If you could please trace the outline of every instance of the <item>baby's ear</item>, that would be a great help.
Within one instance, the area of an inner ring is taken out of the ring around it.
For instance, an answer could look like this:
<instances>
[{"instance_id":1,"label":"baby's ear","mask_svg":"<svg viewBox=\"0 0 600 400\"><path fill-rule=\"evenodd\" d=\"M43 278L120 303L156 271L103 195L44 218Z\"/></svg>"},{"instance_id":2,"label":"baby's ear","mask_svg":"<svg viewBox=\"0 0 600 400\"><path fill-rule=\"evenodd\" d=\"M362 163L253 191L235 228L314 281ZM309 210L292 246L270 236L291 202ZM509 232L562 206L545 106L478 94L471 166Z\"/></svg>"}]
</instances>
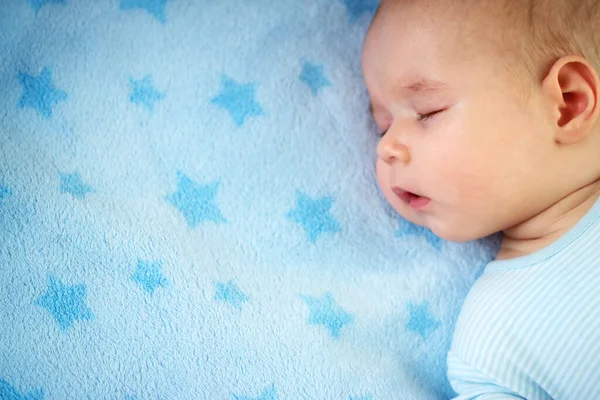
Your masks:
<instances>
[{"instance_id":1,"label":"baby's ear","mask_svg":"<svg viewBox=\"0 0 600 400\"><path fill-rule=\"evenodd\" d=\"M582 57L576 56L565 56L556 61L542 83L545 95L550 100L556 125L555 141L561 144L573 144L585 137L595 127L600 109L598 94L600 83L596 70Z\"/></svg>"}]
</instances>

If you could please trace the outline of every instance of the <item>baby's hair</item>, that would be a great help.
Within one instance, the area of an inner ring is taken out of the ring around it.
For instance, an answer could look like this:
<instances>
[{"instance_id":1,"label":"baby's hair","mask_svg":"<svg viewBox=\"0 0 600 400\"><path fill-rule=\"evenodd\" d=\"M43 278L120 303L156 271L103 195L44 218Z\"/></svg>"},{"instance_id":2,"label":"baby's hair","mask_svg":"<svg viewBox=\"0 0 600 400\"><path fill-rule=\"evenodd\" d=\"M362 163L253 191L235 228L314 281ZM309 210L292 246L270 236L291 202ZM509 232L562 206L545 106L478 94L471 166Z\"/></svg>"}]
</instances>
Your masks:
<instances>
[{"instance_id":1,"label":"baby's hair","mask_svg":"<svg viewBox=\"0 0 600 400\"><path fill-rule=\"evenodd\" d=\"M544 75L553 63L562 56L571 55L578 55L584 57L598 72L600 68L600 1L594 0L490 0L499 3L504 7L500 11L504 14L506 27L511 34L504 36L504 41L513 41L520 44L520 50L519 59L525 59L528 70L532 75L539 78ZM514 27L509 26L514 23Z\"/></svg>"}]
</instances>

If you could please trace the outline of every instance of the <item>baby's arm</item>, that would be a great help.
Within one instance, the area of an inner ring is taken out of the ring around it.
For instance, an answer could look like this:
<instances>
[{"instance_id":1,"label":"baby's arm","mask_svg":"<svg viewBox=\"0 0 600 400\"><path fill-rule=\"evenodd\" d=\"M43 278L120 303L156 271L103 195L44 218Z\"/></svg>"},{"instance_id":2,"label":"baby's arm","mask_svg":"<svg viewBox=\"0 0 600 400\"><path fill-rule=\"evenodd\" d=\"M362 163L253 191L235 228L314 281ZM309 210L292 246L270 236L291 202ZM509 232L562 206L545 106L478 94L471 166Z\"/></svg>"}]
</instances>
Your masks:
<instances>
[{"instance_id":1,"label":"baby's arm","mask_svg":"<svg viewBox=\"0 0 600 400\"><path fill-rule=\"evenodd\" d=\"M454 400L469 400L473 399L482 400L514 400L519 399L526 400L526 398L507 388L499 382L474 368L463 361L451 353L448 356L448 376L451 384L454 390L458 395Z\"/></svg>"}]
</instances>

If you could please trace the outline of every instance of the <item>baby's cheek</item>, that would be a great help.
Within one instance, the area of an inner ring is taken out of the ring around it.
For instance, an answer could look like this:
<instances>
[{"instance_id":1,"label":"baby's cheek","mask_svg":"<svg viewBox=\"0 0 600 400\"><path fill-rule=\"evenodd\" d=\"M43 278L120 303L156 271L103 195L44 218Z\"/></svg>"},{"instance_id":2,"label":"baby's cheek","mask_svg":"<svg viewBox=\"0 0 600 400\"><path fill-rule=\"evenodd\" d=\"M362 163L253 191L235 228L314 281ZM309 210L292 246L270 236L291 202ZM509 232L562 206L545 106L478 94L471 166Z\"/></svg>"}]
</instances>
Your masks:
<instances>
[{"instance_id":1,"label":"baby's cheek","mask_svg":"<svg viewBox=\"0 0 600 400\"><path fill-rule=\"evenodd\" d=\"M488 185L486 168L489 168L489 162L486 163L484 155L476 150L461 146L460 143L448 143L448 145L438 149L429 159L428 168L435 182L435 184L445 188L446 195L456 199L468 197L475 195Z\"/></svg>"}]
</instances>

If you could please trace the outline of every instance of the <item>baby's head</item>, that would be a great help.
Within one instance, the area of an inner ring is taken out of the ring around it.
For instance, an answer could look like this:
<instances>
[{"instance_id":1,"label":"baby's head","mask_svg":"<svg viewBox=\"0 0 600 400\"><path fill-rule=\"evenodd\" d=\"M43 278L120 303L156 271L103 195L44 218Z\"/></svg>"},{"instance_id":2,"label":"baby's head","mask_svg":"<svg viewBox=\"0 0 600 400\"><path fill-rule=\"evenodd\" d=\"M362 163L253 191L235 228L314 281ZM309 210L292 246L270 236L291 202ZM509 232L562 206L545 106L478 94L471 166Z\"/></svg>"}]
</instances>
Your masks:
<instances>
[{"instance_id":1,"label":"baby's head","mask_svg":"<svg viewBox=\"0 0 600 400\"><path fill-rule=\"evenodd\" d=\"M365 40L363 52L363 71L371 99L373 115L383 135L378 146L377 177L384 195L398 213L410 221L429 228L440 237L454 241L467 241L515 228L572 193L600 179L600 133L596 123L600 109L598 68L600 64L600 5L594 0L383 0Z\"/></svg>"}]
</instances>

